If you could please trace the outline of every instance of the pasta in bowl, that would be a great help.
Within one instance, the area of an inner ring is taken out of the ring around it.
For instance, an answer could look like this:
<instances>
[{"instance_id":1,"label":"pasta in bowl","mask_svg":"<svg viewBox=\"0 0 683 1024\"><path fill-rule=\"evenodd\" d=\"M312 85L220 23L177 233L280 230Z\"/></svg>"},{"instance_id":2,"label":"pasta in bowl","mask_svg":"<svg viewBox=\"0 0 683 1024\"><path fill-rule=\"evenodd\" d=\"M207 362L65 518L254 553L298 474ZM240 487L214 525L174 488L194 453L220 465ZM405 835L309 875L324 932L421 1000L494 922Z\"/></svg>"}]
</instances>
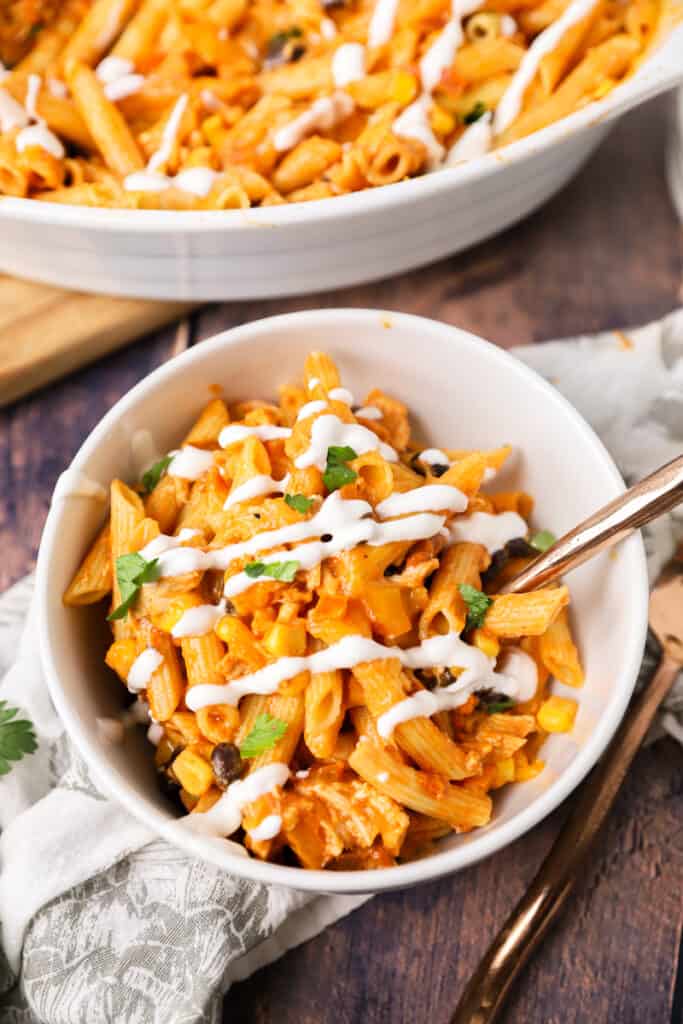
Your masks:
<instances>
[{"instance_id":1,"label":"pasta in bowl","mask_svg":"<svg viewBox=\"0 0 683 1024\"><path fill-rule=\"evenodd\" d=\"M422 0L417 5L397 0L325 0L274 6L266 0L175 0L72 0L60 6L45 4L44 17L25 38L3 44L13 62L0 85L0 194L71 204L138 209L223 210L329 198L400 181L432 170L451 167L522 138L605 96L635 69L651 45L662 20L662 0Z\"/></svg>"},{"instance_id":2,"label":"pasta in bowl","mask_svg":"<svg viewBox=\"0 0 683 1024\"><path fill-rule=\"evenodd\" d=\"M524 486L540 495L536 524L564 529L616 488L614 473L597 443L546 385L502 354L455 331L413 318L351 311L294 315L239 330L158 371L104 420L58 487L40 556L41 642L50 688L71 733L113 795L172 841L246 876L317 890L360 891L408 883L469 863L538 820L590 766L614 728L633 681L643 635L642 553L638 544L623 547L621 571L635 584L627 599L609 561L571 579L586 686L575 690L582 673L565 616L569 592L562 586L523 599L497 598L495 581L549 537L527 529L530 500L522 495L507 447L494 446L502 434L535 470L524 469ZM403 399L407 399L424 425L445 394L436 369L417 371L413 383L400 385L417 332L429 362L465 371L494 394L505 387L513 417L487 426L480 413L489 403L453 389L459 411L455 417L446 402L425 439L462 438L461 447L437 451L412 444ZM597 473L597 481L577 478L570 508L555 498L552 466L526 445L537 427L518 421L530 399L538 416L570 423L567 471ZM308 357L307 386L287 387L275 403L276 385L292 379L288 367L326 337L331 351L365 405L358 410L325 357ZM199 383L226 383L226 399L215 396L185 437L168 424L168 409L196 412ZM155 790L154 751L143 735L149 728L163 784L181 798L183 818ZM613 637L605 638L602 602L621 602ZM127 690L100 661L108 648L107 662L139 698L120 716ZM102 521L101 488L114 476L108 525ZM131 444L145 447L143 475L128 464ZM143 431L149 429L159 452L177 452L155 460ZM97 641L109 610L115 637ZM99 537L80 570L87 535ZM555 730L569 726L579 701L573 739ZM547 684L548 665L565 683ZM376 344L366 359L359 336ZM145 717L144 731L127 725Z\"/></svg>"}]
</instances>

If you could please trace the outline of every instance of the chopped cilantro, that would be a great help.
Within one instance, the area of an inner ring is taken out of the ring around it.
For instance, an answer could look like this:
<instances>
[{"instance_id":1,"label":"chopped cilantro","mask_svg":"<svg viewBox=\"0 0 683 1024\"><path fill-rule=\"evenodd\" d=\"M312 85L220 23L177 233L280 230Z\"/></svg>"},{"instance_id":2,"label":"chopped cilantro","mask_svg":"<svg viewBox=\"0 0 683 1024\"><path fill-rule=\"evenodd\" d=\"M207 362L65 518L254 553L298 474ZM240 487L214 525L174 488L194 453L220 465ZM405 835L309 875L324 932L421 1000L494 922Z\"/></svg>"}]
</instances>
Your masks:
<instances>
[{"instance_id":1,"label":"chopped cilantro","mask_svg":"<svg viewBox=\"0 0 683 1024\"><path fill-rule=\"evenodd\" d=\"M467 614L466 629L479 628L483 625L487 610L492 603L492 599L482 592L469 584L459 584L458 589L467 607Z\"/></svg>"},{"instance_id":2,"label":"chopped cilantro","mask_svg":"<svg viewBox=\"0 0 683 1024\"><path fill-rule=\"evenodd\" d=\"M465 124L469 125L474 123L480 119L487 111L486 105L481 101L477 101L468 113L463 118Z\"/></svg>"},{"instance_id":3,"label":"chopped cilantro","mask_svg":"<svg viewBox=\"0 0 683 1024\"><path fill-rule=\"evenodd\" d=\"M550 549L555 544L557 539L551 531L547 530L542 530L534 535L530 541L531 546L539 552L544 553Z\"/></svg>"},{"instance_id":4,"label":"chopped cilantro","mask_svg":"<svg viewBox=\"0 0 683 1024\"><path fill-rule=\"evenodd\" d=\"M6 701L0 701L0 776L8 774L12 769L12 763L20 760L26 755L34 752L38 745L32 724L29 720L16 718L20 711L16 708L8 706Z\"/></svg>"},{"instance_id":5,"label":"chopped cilantro","mask_svg":"<svg viewBox=\"0 0 683 1024\"><path fill-rule=\"evenodd\" d=\"M152 465L142 476L142 484L146 494L150 494L158 484L161 478L168 468L172 460L173 456L168 454Z\"/></svg>"},{"instance_id":6,"label":"chopped cilantro","mask_svg":"<svg viewBox=\"0 0 683 1024\"><path fill-rule=\"evenodd\" d=\"M300 562L293 560L288 561L267 563L255 561L247 564L244 570L248 577L255 579L262 577L269 577L284 582L293 582L299 567Z\"/></svg>"},{"instance_id":7,"label":"chopped cilantro","mask_svg":"<svg viewBox=\"0 0 683 1024\"><path fill-rule=\"evenodd\" d=\"M108 615L108 620L116 620L125 618L141 587L145 583L155 581L158 577L158 559L147 561L138 553L120 555L116 560L116 575L121 597L121 602L117 608Z\"/></svg>"},{"instance_id":8,"label":"chopped cilantro","mask_svg":"<svg viewBox=\"0 0 683 1024\"><path fill-rule=\"evenodd\" d=\"M287 730L289 723L265 713L257 716L253 727L239 748L241 758L254 758L269 750L283 737Z\"/></svg>"},{"instance_id":9,"label":"chopped cilantro","mask_svg":"<svg viewBox=\"0 0 683 1024\"><path fill-rule=\"evenodd\" d=\"M346 464L350 461L358 457L354 449L349 446L329 446L327 453L327 465L322 477L328 491L332 492L356 480L358 474Z\"/></svg>"},{"instance_id":10,"label":"chopped cilantro","mask_svg":"<svg viewBox=\"0 0 683 1024\"><path fill-rule=\"evenodd\" d=\"M302 494L298 493L299 494L285 494L284 499L287 505L301 514L308 512L313 504L313 499L309 498Z\"/></svg>"}]
</instances>

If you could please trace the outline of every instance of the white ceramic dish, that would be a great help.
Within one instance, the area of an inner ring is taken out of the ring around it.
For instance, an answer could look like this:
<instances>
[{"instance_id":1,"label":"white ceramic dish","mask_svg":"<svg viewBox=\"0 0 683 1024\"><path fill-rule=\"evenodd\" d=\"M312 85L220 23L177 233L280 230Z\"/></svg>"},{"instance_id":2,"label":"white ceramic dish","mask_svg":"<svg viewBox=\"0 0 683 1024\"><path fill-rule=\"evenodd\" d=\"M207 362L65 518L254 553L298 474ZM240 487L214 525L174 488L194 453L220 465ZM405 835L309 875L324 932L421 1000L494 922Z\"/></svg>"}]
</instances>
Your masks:
<instances>
[{"instance_id":1,"label":"white ceramic dish","mask_svg":"<svg viewBox=\"0 0 683 1024\"><path fill-rule=\"evenodd\" d=\"M221 383L228 398L274 396L276 385L295 378L309 349L323 347L339 362L345 382L359 395L377 384L409 403L420 436L430 442L463 447L511 442L519 450L513 466L501 477L501 487L520 483L537 497L536 523L561 533L624 489L609 455L581 417L550 385L510 355L461 330L416 317L363 310L325 310L281 316L236 328L192 349L152 373L114 406L90 435L74 459L73 466L106 487L115 474L131 480L131 435L140 428L150 428L161 451L172 449L210 394L209 385ZM114 713L123 703L123 689L102 662L108 632L99 609L64 608L60 598L103 517L103 505L91 498L70 496L53 500L42 541L37 574L41 653L51 694L70 734L103 787L130 812L173 843L236 874L262 881L316 891L359 892L401 887L456 871L502 848L552 811L575 787L603 751L624 712L640 663L646 629L647 583L642 542L634 536L612 556L601 556L572 574L573 607L587 679L573 736L554 736L542 749L548 766L536 780L506 789L496 802L492 824L467 836L448 838L428 859L373 872L326 872L284 867L234 855L222 842L195 835L178 823L158 793L150 748L141 735L129 735L124 747L106 746L97 735L96 717Z\"/></svg>"},{"instance_id":2,"label":"white ceramic dish","mask_svg":"<svg viewBox=\"0 0 683 1024\"><path fill-rule=\"evenodd\" d=\"M667 155L667 168L669 184L672 198L680 219L683 223L683 89L679 89L677 93L671 99L671 131Z\"/></svg>"},{"instance_id":3,"label":"white ceramic dish","mask_svg":"<svg viewBox=\"0 0 683 1024\"><path fill-rule=\"evenodd\" d=\"M0 271L80 290L157 299L220 300L272 297L313 292L374 280L407 270L467 248L518 221L555 193L576 173L623 112L683 80L683 24L653 52L637 74L602 100L523 140L464 165L388 186L321 201L241 211L195 212L101 210L8 198L0 199Z\"/></svg>"}]
</instances>

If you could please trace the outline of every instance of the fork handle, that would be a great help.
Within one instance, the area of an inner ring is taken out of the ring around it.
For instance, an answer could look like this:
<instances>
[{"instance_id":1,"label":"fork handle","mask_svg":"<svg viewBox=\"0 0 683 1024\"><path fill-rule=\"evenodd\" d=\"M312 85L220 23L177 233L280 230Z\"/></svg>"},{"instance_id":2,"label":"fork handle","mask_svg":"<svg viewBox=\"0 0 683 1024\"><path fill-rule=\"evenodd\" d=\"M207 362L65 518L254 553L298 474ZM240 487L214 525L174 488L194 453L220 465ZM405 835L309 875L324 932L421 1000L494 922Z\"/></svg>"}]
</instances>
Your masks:
<instances>
[{"instance_id":1,"label":"fork handle","mask_svg":"<svg viewBox=\"0 0 683 1024\"><path fill-rule=\"evenodd\" d=\"M524 896L512 912L491 945L465 989L450 1024L491 1024L498 1018L511 986L558 914L575 886L580 868L612 806L626 774L644 738L661 702L668 692L681 667L665 654L654 674L623 721L607 751L580 788L572 810L546 858Z\"/></svg>"}]
</instances>

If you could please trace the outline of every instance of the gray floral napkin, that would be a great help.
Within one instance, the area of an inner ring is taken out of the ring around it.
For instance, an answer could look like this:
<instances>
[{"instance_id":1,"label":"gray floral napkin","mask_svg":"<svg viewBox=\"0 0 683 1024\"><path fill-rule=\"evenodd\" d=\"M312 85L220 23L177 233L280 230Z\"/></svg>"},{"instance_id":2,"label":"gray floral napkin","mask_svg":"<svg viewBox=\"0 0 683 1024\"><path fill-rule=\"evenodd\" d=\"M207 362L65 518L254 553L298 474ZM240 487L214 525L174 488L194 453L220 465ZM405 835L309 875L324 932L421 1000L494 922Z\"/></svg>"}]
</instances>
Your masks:
<instances>
[{"instance_id":1,"label":"gray floral napkin","mask_svg":"<svg viewBox=\"0 0 683 1024\"><path fill-rule=\"evenodd\" d=\"M86 768L66 736L50 702L35 653L35 630L23 630L30 611L32 579L27 577L0 598L0 699L20 708L34 723L40 746L0 779L0 1018L3 1024L105 1024L207 1024L221 1020L223 997L232 982L245 977L353 909L368 897L312 896L240 880L181 853L154 835L100 795ZM628 480L636 480L683 450L683 310L647 327L517 349L515 354L553 382L595 427ZM651 579L683 537L683 509L652 525L645 535ZM683 743L683 683L680 679L658 724Z\"/></svg>"}]
</instances>

